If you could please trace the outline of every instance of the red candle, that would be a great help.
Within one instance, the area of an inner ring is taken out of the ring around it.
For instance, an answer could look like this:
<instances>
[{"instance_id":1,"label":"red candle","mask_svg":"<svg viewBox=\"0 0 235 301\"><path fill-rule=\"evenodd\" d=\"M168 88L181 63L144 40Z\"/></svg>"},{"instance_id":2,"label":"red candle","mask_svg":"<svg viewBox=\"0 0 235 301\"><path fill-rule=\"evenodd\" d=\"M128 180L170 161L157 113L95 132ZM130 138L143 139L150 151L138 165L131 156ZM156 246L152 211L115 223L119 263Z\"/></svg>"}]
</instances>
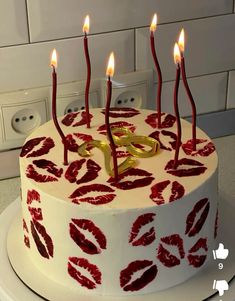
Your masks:
<instances>
[{"instance_id":1,"label":"red candle","mask_svg":"<svg viewBox=\"0 0 235 301\"><path fill-rule=\"evenodd\" d=\"M192 146L193 150L196 150L196 106L192 95L187 81L186 73L185 68L184 49L184 29L182 29L179 37L178 44L180 49L181 61L181 70L183 82L188 96L189 100L191 104L192 112Z\"/></svg>"},{"instance_id":2,"label":"red candle","mask_svg":"<svg viewBox=\"0 0 235 301\"><path fill-rule=\"evenodd\" d=\"M114 178L117 183L118 180L118 172L117 157L115 143L114 143L111 131L109 120L109 116L110 108L112 93L112 84L111 77L113 76L114 72L114 54L113 51L110 55L106 73L107 77L108 77L107 82L107 97L105 113L105 122L106 126L107 134L109 140L112 153L113 162Z\"/></svg>"},{"instance_id":3,"label":"red candle","mask_svg":"<svg viewBox=\"0 0 235 301\"><path fill-rule=\"evenodd\" d=\"M158 113L157 117L158 123L157 121L158 127L159 128L161 128L161 100L162 82L162 77L161 70L156 53L154 37L154 32L156 31L157 23L157 16L155 13L150 27L150 42L152 54L156 69L157 69L158 81L157 100L157 109Z\"/></svg>"},{"instance_id":4,"label":"red candle","mask_svg":"<svg viewBox=\"0 0 235 301\"><path fill-rule=\"evenodd\" d=\"M85 19L84 26L83 25L84 39L84 50L86 59L87 69L87 76L85 94L85 104L86 116L87 128L90 128L90 123L89 104L89 94L91 75L91 67L89 54L88 45L88 40L87 36L89 31L89 28L90 22L88 14Z\"/></svg>"},{"instance_id":5,"label":"red candle","mask_svg":"<svg viewBox=\"0 0 235 301\"><path fill-rule=\"evenodd\" d=\"M178 161L179 153L181 142L181 124L179 112L178 103L178 93L180 77L180 63L181 59L179 47L177 43L175 43L174 50L174 60L177 67L176 68L176 75L174 91L174 107L177 125L177 137L175 154L174 161L174 168L176 169L178 166Z\"/></svg>"},{"instance_id":6,"label":"red candle","mask_svg":"<svg viewBox=\"0 0 235 301\"><path fill-rule=\"evenodd\" d=\"M62 140L64 147L64 165L68 165L68 150L66 138L63 133L60 127L57 118L56 109L56 105L57 87L57 75L56 71L57 63L57 56L55 48L52 53L51 59L52 75L52 116L54 124Z\"/></svg>"}]
</instances>

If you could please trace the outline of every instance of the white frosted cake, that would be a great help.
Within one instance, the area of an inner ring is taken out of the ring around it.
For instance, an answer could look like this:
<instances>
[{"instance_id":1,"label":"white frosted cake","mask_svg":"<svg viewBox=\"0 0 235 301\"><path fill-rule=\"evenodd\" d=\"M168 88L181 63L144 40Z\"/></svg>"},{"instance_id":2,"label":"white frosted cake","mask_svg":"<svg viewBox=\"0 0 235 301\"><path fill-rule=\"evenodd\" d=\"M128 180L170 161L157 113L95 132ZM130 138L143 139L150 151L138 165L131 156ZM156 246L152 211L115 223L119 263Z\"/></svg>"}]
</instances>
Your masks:
<instances>
[{"instance_id":1,"label":"white frosted cake","mask_svg":"<svg viewBox=\"0 0 235 301\"><path fill-rule=\"evenodd\" d=\"M110 114L111 127L128 128L134 135L149 136L159 141L156 154L146 158L136 158L135 166L121 174L117 182L106 172L103 153L97 148L90 149L91 156L85 158L78 155L78 146L92 140L107 141L103 109L91 109L91 129L86 129L84 112L71 113L59 120L60 124L69 144L69 166L63 166L63 145L52 120L41 126L28 137L22 149L20 161L22 196L23 236L25 244L25 251L38 270L60 285L83 294L92 294L120 296L151 293L171 287L187 280L203 268L209 259L217 231L217 177L218 160L214 145L206 134L197 127L197 151L192 151L191 134L191 124L182 119L182 145L179 155L179 167L174 169L173 164L176 142L176 123L174 115L162 114L162 129L157 128L155 112L147 110L125 109L111 109ZM129 155L125 147L117 147L118 165ZM144 149L140 144L135 147Z\"/></svg>"}]
</instances>

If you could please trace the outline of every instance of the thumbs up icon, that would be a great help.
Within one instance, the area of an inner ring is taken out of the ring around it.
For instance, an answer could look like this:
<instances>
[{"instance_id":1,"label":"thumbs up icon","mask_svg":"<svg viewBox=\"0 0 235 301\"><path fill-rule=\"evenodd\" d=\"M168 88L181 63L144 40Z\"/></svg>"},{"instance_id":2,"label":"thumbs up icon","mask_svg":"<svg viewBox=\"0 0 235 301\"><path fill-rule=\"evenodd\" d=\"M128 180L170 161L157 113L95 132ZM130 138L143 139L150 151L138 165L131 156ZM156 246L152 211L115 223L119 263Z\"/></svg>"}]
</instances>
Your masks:
<instances>
[{"instance_id":1,"label":"thumbs up icon","mask_svg":"<svg viewBox=\"0 0 235 301\"><path fill-rule=\"evenodd\" d=\"M223 244L221 243L220 243L218 248L217 250L213 250L213 256L215 260L218 259L226 259L228 257L229 251L228 249L225 249Z\"/></svg>"},{"instance_id":2,"label":"thumbs up icon","mask_svg":"<svg viewBox=\"0 0 235 301\"><path fill-rule=\"evenodd\" d=\"M224 295L224 291L229 289L229 286L226 280L214 280L213 285L213 289L214 289L218 290L219 294L219 296L223 296Z\"/></svg>"}]
</instances>

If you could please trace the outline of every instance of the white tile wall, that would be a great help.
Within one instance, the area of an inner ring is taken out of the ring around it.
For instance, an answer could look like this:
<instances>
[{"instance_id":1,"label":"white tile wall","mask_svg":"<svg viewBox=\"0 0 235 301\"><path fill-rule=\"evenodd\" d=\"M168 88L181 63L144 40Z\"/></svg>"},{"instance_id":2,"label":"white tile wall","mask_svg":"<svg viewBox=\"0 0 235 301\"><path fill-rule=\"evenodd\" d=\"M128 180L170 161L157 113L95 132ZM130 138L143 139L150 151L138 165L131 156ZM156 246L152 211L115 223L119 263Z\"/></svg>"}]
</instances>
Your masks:
<instances>
[{"instance_id":1,"label":"white tile wall","mask_svg":"<svg viewBox=\"0 0 235 301\"><path fill-rule=\"evenodd\" d=\"M91 33L97 33L124 29L136 27L147 26L151 19L154 12L158 12L159 16L159 21L163 23L176 21L222 14L231 13L233 8L233 0L199 0L195 1L191 0L179 0L175 1L167 0L149 0L145 1L141 0L101 0L97 1L93 0L52 0L48 1L36 0L27 0L29 13L30 31L31 42L42 41L67 37L78 36L82 34L82 27L85 15L90 13L91 21Z\"/></svg>"},{"instance_id":2,"label":"white tile wall","mask_svg":"<svg viewBox=\"0 0 235 301\"><path fill-rule=\"evenodd\" d=\"M165 81L174 79L175 69L173 58L173 49L175 41L178 39L179 33L182 27L185 27L186 39L186 45L185 56L188 76L195 76L224 71L235 68L235 40L234 36L235 20L235 14L223 16L207 18L203 19L164 25L160 25L156 33L155 40L158 54L163 74L163 78ZM136 29L136 68L140 70L153 67L153 63L149 45L149 29L147 28Z\"/></svg>"},{"instance_id":3,"label":"white tile wall","mask_svg":"<svg viewBox=\"0 0 235 301\"><path fill-rule=\"evenodd\" d=\"M192 78L187 81L189 85L197 108L197 114L201 114L211 112L224 110L226 106L226 99L227 77L227 72ZM162 110L166 112L174 113L173 103L174 81L169 82L164 82L162 90ZM184 87L182 80L180 83L179 96L179 104L181 116L185 117L191 115L191 107L186 93ZM155 102L150 105L151 108L155 108ZM155 93L157 90L157 84L155 84Z\"/></svg>"},{"instance_id":4,"label":"white tile wall","mask_svg":"<svg viewBox=\"0 0 235 301\"><path fill-rule=\"evenodd\" d=\"M0 48L1 71L0 72L0 92L40 86L51 85L51 77L50 58L51 50L55 47L58 53L58 83L84 79L86 76L86 68L83 50L83 38L68 39L52 41L45 43L39 43L7 48ZM103 34L96 36L90 36L89 41L90 55L92 66L92 77L104 77L105 75L108 58L111 51L115 51L116 65L115 73L122 73L129 72L134 70L134 30L128 30L119 32Z\"/></svg>"},{"instance_id":5,"label":"white tile wall","mask_svg":"<svg viewBox=\"0 0 235 301\"><path fill-rule=\"evenodd\" d=\"M106 62L110 51L114 50L116 54L116 65L115 74L120 74L139 69L146 69L153 68L152 58L149 49L149 31L148 27L154 12L158 12L159 24L156 36L156 45L163 74L164 84L163 96L167 110L171 96L175 70L172 53L174 41L183 25L186 31L186 65L190 83L194 96L197 100L199 113L209 112L235 107L235 93L233 86L235 86L235 71L230 72L227 105L225 101L227 94L226 84L228 72L235 69L235 25L234 0L157 0L118 0L49 0L1 0L0 5L0 18L1 22L0 31L0 92L51 85L49 59L51 48L56 47L59 53L58 82L66 82L85 79L86 74L85 63L83 51L82 27L85 15L89 12L91 19L91 28L89 42L92 65L92 78L105 76ZM182 104L186 96L182 94ZM185 110L184 114L189 114L189 110Z\"/></svg>"},{"instance_id":6,"label":"white tile wall","mask_svg":"<svg viewBox=\"0 0 235 301\"><path fill-rule=\"evenodd\" d=\"M0 3L0 47L4 46L28 43L29 39L28 38L28 31L27 24L26 11L25 0L2 0Z\"/></svg>"},{"instance_id":7,"label":"white tile wall","mask_svg":"<svg viewBox=\"0 0 235 301\"><path fill-rule=\"evenodd\" d=\"M235 71L230 71L229 74L228 88L227 103L227 109L230 109L235 108Z\"/></svg>"}]
</instances>

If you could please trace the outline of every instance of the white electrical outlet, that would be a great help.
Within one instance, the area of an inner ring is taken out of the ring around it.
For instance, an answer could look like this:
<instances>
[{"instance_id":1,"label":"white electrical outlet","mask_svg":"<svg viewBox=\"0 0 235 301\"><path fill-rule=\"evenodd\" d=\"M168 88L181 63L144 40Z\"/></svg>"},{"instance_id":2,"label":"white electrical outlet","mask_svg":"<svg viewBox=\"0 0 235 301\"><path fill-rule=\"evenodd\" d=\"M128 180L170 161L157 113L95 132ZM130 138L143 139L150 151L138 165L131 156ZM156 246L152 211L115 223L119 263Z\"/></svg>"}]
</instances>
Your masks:
<instances>
[{"instance_id":1,"label":"white electrical outlet","mask_svg":"<svg viewBox=\"0 0 235 301\"><path fill-rule=\"evenodd\" d=\"M22 146L26 137L34 130L39 126L47 121L48 117L48 100L49 88L40 88L38 89L33 89L21 91L14 92L5 94L0 94L0 112L1 116L0 125L0 150L13 149Z\"/></svg>"},{"instance_id":2,"label":"white electrical outlet","mask_svg":"<svg viewBox=\"0 0 235 301\"><path fill-rule=\"evenodd\" d=\"M122 107L143 108L147 108L152 99L152 94L154 82L153 79L153 70L144 70L146 71L141 71L129 73L121 75L114 76L112 80L112 94L111 107ZM105 78L102 82L102 99L103 101L101 105L105 107L106 97L106 82Z\"/></svg>"},{"instance_id":3,"label":"white electrical outlet","mask_svg":"<svg viewBox=\"0 0 235 301\"><path fill-rule=\"evenodd\" d=\"M75 82L62 84L58 85L57 90L57 115L62 116L68 113L74 112L85 109L85 89L86 81L81 81L79 82ZM89 98L89 105L91 108L100 106L100 101L99 103L100 95L100 80L92 80L90 85ZM51 103L51 96L50 101Z\"/></svg>"}]
</instances>

